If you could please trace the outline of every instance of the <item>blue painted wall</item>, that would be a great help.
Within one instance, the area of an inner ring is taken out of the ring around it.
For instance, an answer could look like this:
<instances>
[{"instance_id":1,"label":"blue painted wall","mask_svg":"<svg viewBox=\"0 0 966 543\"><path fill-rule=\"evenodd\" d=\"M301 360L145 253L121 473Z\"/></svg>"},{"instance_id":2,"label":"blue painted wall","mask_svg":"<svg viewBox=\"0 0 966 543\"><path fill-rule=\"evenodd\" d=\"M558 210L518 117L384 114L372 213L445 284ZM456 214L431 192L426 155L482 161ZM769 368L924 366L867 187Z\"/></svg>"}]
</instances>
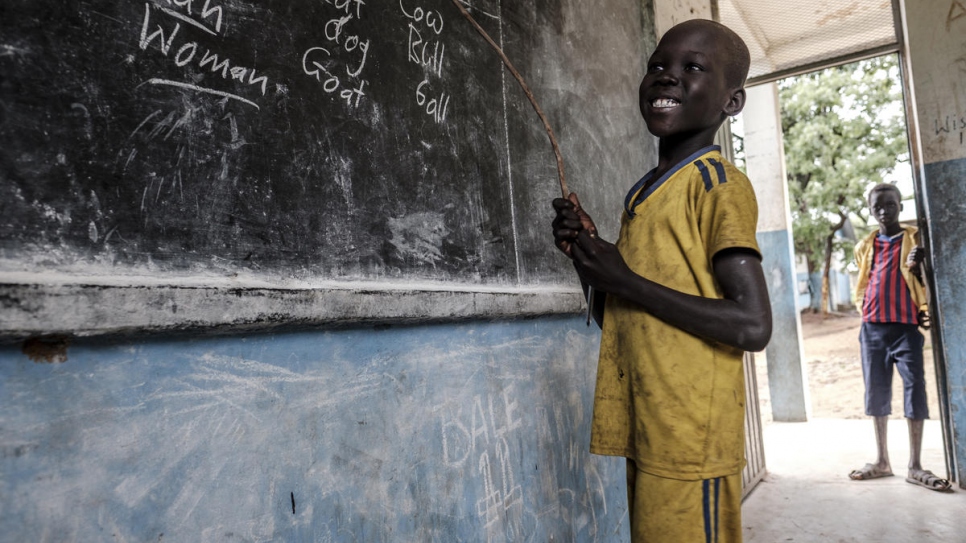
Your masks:
<instances>
[{"instance_id":1,"label":"blue painted wall","mask_svg":"<svg viewBox=\"0 0 966 543\"><path fill-rule=\"evenodd\" d=\"M815 273L799 272L796 274L797 280L797 294L796 307L799 312L805 309L810 308L821 310L821 295L822 273ZM832 311L841 311L848 307L854 308L852 301L852 284L850 276L846 273L830 269L830 303L834 305ZM803 292L801 286L808 284L808 289Z\"/></svg>"},{"instance_id":2,"label":"blue painted wall","mask_svg":"<svg viewBox=\"0 0 966 543\"><path fill-rule=\"evenodd\" d=\"M966 239L963 232L963 225L966 220L963 205L966 200L966 158L942 162L925 165L926 200L929 212L930 238L934 268L936 296L939 302L936 314L943 338L943 352L946 362L951 420L953 428L953 445L958 463L958 477L961 487L966 483L966 341L966 304L962 303L966 287Z\"/></svg>"},{"instance_id":3,"label":"blue painted wall","mask_svg":"<svg viewBox=\"0 0 966 543\"><path fill-rule=\"evenodd\" d=\"M810 409L806 377L803 367L800 326L800 322L796 305L798 288L796 275L792 262L791 238L787 229L767 232L758 232L757 239L763 257L762 266L766 278L773 316L773 330L771 339L766 349L768 372L768 382L774 420L788 422L807 421Z\"/></svg>"},{"instance_id":4,"label":"blue painted wall","mask_svg":"<svg viewBox=\"0 0 966 543\"><path fill-rule=\"evenodd\" d=\"M392 541L628 541L623 460L589 455L588 444L599 334L576 317L519 321L363 329L169 341L74 342L64 363L35 363L13 346L0 350L0 542L185 541L385 542Z\"/></svg>"}]
</instances>

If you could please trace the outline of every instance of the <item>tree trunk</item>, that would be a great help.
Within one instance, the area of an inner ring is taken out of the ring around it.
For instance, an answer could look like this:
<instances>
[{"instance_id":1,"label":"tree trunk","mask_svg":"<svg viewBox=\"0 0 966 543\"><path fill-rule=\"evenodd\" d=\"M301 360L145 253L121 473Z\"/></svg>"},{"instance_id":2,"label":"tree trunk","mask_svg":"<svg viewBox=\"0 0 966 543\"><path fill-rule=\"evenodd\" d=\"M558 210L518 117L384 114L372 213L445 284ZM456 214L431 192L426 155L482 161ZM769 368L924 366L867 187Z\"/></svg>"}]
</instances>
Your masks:
<instances>
[{"instance_id":1,"label":"tree trunk","mask_svg":"<svg viewBox=\"0 0 966 543\"><path fill-rule=\"evenodd\" d=\"M827 317L829 312L830 300L830 271L832 256L834 236L834 231L830 235L826 237L825 244L824 264L823 269L821 295L821 310L823 317Z\"/></svg>"}]
</instances>

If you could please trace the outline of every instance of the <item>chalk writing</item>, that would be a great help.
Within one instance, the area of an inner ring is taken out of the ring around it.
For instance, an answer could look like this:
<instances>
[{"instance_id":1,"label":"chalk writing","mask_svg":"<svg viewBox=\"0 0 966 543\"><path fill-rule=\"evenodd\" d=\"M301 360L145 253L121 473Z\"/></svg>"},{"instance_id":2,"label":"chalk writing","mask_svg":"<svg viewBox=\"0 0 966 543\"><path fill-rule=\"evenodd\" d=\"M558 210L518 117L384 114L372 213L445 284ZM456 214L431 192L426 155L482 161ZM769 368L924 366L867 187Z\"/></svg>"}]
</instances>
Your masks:
<instances>
[{"instance_id":1,"label":"chalk writing","mask_svg":"<svg viewBox=\"0 0 966 543\"><path fill-rule=\"evenodd\" d=\"M477 503L477 512L484 519L486 528L504 518L507 512L515 507L522 507L522 487L515 483L510 456L509 446L505 439L500 439L497 444L496 452L499 465L499 476L500 485L495 484L493 469L487 452L480 456L479 467L480 474L483 478L484 496Z\"/></svg>"},{"instance_id":2,"label":"chalk writing","mask_svg":"<svg viewBox=\"0 0 966 543\"><path fill-rule=\"evenodd\" d=\"M444 19L438 11L425 9L420 6L407 7L405 0L399 0L399 10L408 21L407 31L408 35L406 50L408 62L418 65L424 72L423 78L416 86L415 92L416 104L439 125L445 122L451 96L443 90L433 90L430 77L440 81L443 77L444 62L446 49L444 42L439 39L444 29Z\"/></svg>"},{"instance_id":3,"label":"chalk writing","mask_svg":"<svg viewBox=\"0 0 966 543\"><path fill-rule=\"evenodd\" d=\"M327 42L336 46L327 47L317 46L311 47L304 52L302 58L303 72L321 83L323 91L329 94L336 93L352 108L358 107L365 94L366 79L360 78L367 62L371 39L363 39L360 35L351 33L345 28L354 20L361 20L363 0L327 0L325 3L340 11L341 15L326 22L323 27L323 34ZM331 49L354 58L343 60L334 56ZM344 67L345 77L341 77L339 67Z\"/></svg>"},{"instance_id":4,"label":"chalk writing","mask_svg":"<svg viewBox=\"0 0 966 543\"><path fill-rule=\"evenodd\" d=\"M223 80L234 81L258 88L262 96L266 94L269 81L267 76L259 75L254 68L239 65L211 50L202 46L196 41L182 42L171 57L171 51L182 28L181 21L210 34L215 34L220 31L222 23L221 7L210 7L210 0L206 0L199 14L203 20L215 16L214 27L208 27L204 23L167 8L156 6L157 10L177 21L173 26L164 27L159 22L152 26L152 5L146 2L139 40L139 49L146 50L154 45L163 56L171 58L177 67L184 67L191 64L210 73L219 74ZM180 82L162 78L151 78L145 83L157 85L166 85L215 95L239 101L258 108L255 102L238 94L213 89L193 83ZM168 0L179 7L185 7L190 15L192 11L192 0Z\"/></svg>"},{"instance_id":5,"label":"chalk writing","mask_svg":"<svg viewBox=\"0 0 966 543\"><path fill-rule=\"evenodd\" d=\"M438 35L442 32L443 24L442 16L438 12L430 10L425 10L421 7L416 7L411 11L406 9L402 0L400 0L400 8L404 15L413 21L410 25L411 28L415 28L413 24L418 23L422 23L427 27L432 30Z\"/></svg>"},{"instance_id":6,"label":"chalk writing","mask_svg":"<svg viewBox=\"0 0 966 543\"><path fill-rule=\"evenodd\" d=\"M522 510L523 504L522 488L517 482L514 474L509 439L513 432L523 425L517 412L519 405L512 397L512 387L506 387L496 403L491 395L485 399L480 395L475 396L469 414L465 416L461 403L455 413L441 419L443 462L452 467L461 467L476 453L476 467L482 478L483 494L477 501L477 512L483 519L487 527L506 518L509 511L516 508L518 513Z\"/></svg>"},{"instance_id":7,"label":"chalk writing","mask_svg":"<svg viewBox=\"0 0 966 543\"><path fill-rule=\"evenodd\" d=\"M356 18L361 18L361 9L365 2L364 0L324 0L324 3L333 6L338 10L345 12L347 14L351 13L353 6L355 9L355 14Z\"/></svg>"},{"instance_id":8,"label":"chalk writing","mask_svg":"<svg viewBox=\"0 0 966 543\"><path fill-rule=\"evenodd\" d=\"M517 413L518 403L511 399L512 386L502 391L502 412L498 411L492 397L488 397L485 405L481 396L475 396L468 422L465 418L461 404L454 416L444 418L441 425L444 462L454 467L464 465L474 451L484 455L493 442L506 438L512 431L521 427L522 423Z\"/></svg>"},{"instance_id":9,"label":"chalk writing","mask_svg":"<svg viewBox=\"0 0 966 543\"><path fill-rule=\"evenodd\" d=\"M935 119L934 123L935 127L935 135L948 134L958 132L960 145L964 145L964 132L966 132L966 116L960 115L948 115L941 119Z\"/></svg>"},{"instance_id":10,"label":"chalk writing","mask_svg":"<svg viewBox=\"0 0 966 543\"><path fill-rule=\"evenodd\" d=\"M950 5L946 20L946 31L949 32L954 21L955 21L966 16L966 6L963 2L956 0L952 0Z\"/></svg>"},{"instance_id":11,"label":"chalk writing","mask_svg":"<svg viewBox=\"0 0 966 543\"><path fill-rule=\"evenodd\" d=\"M445 53L445 45L438 41L431 42L423 38L422 31L429 30L438 35L442 32L443 22L441 15L434 11L424 12L422 8L416 7L412 13L408 13L401 0L400 8L404 15L410 19L407 52L409 61L428 67L439 76L441 75L443 57Z\"/></svg>"},{"instance_id":12,"label":"chalk writing","mask_svg":"<svg viewBox=\"0 0 966 543\"><path fill-rule=\"evenodd\" d=\"M167 0L167 4L183 8L188 16L193 16L196 12L200 17L201 21L197 21L193 19L185 18L184 20L190 24L195 24L204 29L203 23L208 21L214 16L214 28L212 34L220 33L223 19L223 9L219 6L211 6L211 0L205 0L203 6L199 9L194 8L198 2L194 0ZM167 13L171 10L165 10Z\"/></svg>"},{"instance_id":13,"label":"chalk writing","mask_svg":"<svg viewBox=\"0 0 966 543\"><path fill-rule=\"evenodd\" d=\"M418 105L425 106L425 110L427 114L434 117L437 123L442 123L445 119L450 97L445 93L441 93L436 97L431 98L427 100L427 96L425 87L429 84L429 81L424 79L416 88L416 100Z\"/></svg>"}]
</instances>

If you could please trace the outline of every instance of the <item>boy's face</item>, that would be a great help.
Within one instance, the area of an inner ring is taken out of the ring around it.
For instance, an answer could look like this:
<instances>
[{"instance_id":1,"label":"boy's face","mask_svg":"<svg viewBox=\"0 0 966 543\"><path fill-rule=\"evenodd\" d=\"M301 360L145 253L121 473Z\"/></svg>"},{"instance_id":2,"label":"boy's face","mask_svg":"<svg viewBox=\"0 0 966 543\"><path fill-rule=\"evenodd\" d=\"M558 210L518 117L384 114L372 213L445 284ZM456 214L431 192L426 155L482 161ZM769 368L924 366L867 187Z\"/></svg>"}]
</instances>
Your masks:
<instances>
[{"instance_id":1,"label":"boy's face","mask_svg":"<svg viewBox=\"0 0 966 543\"><path fill-rule=\"evenodd\" d=\"M744 105L744 89L729 88L727 73L729 66L724 52L726 48L725 39L714 29L693 25L685 28L674 28L663 37L649 60L647 71L640 85L639 96L641 112L650 132L656 136L663 137L717 130L726 115L736 115Z\"/></svg>"},{"instance_id":2,"label":"boy's face","mask_svg":"<svg viewBox=\"0 0 966 543\"><path fill-rule=\"evenodd\" d=\"M899 215L902 208L899 196L896 191L890 190L879 190L872 193L869 198L869 205L871 213L879 225L881 229L894 229L899 223Z\"/></svg>"}]
</instances>

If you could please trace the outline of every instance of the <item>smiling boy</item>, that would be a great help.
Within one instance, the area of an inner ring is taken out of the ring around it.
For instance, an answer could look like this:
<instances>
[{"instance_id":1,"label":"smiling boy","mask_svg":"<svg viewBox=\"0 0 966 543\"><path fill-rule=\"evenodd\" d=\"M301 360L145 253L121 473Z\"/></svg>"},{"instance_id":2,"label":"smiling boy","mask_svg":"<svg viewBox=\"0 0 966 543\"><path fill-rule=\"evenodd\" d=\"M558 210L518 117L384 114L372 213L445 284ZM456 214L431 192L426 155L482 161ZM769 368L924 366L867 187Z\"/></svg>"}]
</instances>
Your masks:
<instances>
[{"instance_id":1,"label":"smiling boy","mask_svg":"<svg viewBox=\"0 0 966 543\"><path fill-rule=\"evenodd\" d=\"M627 194L617 244L598 239L593 222L574 196L553 200L555 245L570 257L583 284L598 292L593 310L602 331L590 451L627 458L628 501L632 542L741 542L740 509L744 403L743 352L763 350L771 335L771 313L756 240L757 204L752 186L745 175L724 159L712 140L723 121L743 109L749 53L741 39L726 27L711 21L691 20L669 29L651 56L639 90L640 110L650 132L659 137L658 166L635 184Z\"/></svg>"}]
</instances>

